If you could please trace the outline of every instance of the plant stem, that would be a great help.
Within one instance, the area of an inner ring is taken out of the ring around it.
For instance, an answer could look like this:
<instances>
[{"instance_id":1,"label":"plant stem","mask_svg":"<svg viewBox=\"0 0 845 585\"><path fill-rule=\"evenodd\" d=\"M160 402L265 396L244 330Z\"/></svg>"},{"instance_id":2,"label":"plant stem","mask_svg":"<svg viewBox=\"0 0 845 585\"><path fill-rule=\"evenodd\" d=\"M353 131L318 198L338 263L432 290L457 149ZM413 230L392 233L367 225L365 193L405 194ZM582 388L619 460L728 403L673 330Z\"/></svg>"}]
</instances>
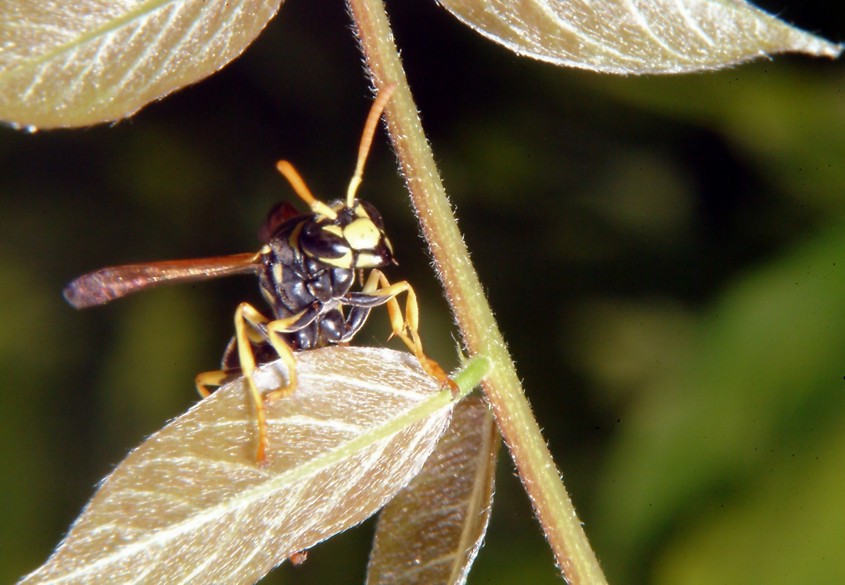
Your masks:
<instances>
[{"instance_id":1,"label":"plant stem","mask_svg":"<svg viewBox=\"0 0 845 585\"><path fill-rule=\"evenodd\" d=\"M373 82L379 90L392 82L398 85L386 112L388 130L438 273L452 308L469 354L486 356L490 360L491 370L482 385L495 414L497 423L565 579L572 584L600 584L606 581L579 521L525 396L514 366L485 296L458 228L419 119L395 43L382 0L347 0Z\"/></svg>"}]
</instances>

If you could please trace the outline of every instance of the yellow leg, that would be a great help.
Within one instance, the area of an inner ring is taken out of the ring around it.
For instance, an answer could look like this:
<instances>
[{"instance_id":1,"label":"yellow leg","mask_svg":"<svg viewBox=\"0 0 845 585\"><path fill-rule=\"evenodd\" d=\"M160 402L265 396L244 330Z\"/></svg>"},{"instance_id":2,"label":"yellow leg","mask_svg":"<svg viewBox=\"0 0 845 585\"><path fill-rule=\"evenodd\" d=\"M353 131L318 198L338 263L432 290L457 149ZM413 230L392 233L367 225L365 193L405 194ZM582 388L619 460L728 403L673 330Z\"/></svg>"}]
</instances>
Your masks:
<instances>
[{"instance_id":1,"label":"yellow leg","mask_svg":"<svg viewBox=\"0 0 845 585\"><path fill-rule=\"evenodd\" d=\"M305 312L275 321L270 321L248 303L241 303L235 313L235 336L238 348L238 357L255 409L258 431L257 461L260 465L266 463L266 454L269 443L264 398L273 399L289 395L296 388L296 364L293 352L280 333L290 332L293 324L301 320ZM251 332L253 339L261 326L266 330L270 343L287 367L288 373L288 385L262 395L255 384L254 375L256 364L250 343ZM209 380L214 380L214 372L210 372Z\"/></svg>"},{"instance_id":2,"label":"yellow leg","mask_svg":"<svg viewBox=\"0 0 845 585\"><path fill-rule=\"evenodd\" d=\"M453 394L457 394L459 388L447 375L440 365L424 353L421 340L418 332L419 324L419 310L415 291L406 280L391 284L380 270L374 268L370 273L362 291L367 294L387 297L386 306L392 329L392 336L398 336L417 358L425 372L442 384L449 386ZM403 292L407 293L404 316L398 301L396 297Z\"/></svg>"},{"instance_id":3,"label":"yellow leg","mask_svg":"<svg viewBox=\"0 0 845 585\"><path fill-rule=\"evenodd\" d=\"M264 464L266 460L266 452L269 440L268 439L266 416L262 397L256 385L253 377L256 366L255 359L250 346L247 329L248 324L256 327L265 323L267 319L247 303L241 303L236 310L234 318L239 361L254 405L257 422L258 432L257 463Z\"/></svg>"},{"instance_id":4,"label":"yellow leg","mask_svg":"<svg viewBox=\"0 0 845 585\"><path fill-rule=\"evenodd\" d=\"M288 396L295 390L297 383L296 364L295 357L292 350L285 341L281 334L290 331L289 327L292 322L296 321L300 314L290 318L272 321L266 325L271 344L287 367L288 373L288 382L287 386L269 392L264 396L269 400L274 400Z\"/></svg>"},{"instance_id":5,"label":"yellow leg","mask_svg":"<svg viewBox=\"0 0 845 585\"><path fill-rule=\"evenodd\" d=\"M226 383L227 379L231 376L232 372L225 370L217 370L213 371L203 372L196 376L195 383L198 392L202 398L207 398L212 392L211 387L219 387Z\"/></svg>"}]
</instances>

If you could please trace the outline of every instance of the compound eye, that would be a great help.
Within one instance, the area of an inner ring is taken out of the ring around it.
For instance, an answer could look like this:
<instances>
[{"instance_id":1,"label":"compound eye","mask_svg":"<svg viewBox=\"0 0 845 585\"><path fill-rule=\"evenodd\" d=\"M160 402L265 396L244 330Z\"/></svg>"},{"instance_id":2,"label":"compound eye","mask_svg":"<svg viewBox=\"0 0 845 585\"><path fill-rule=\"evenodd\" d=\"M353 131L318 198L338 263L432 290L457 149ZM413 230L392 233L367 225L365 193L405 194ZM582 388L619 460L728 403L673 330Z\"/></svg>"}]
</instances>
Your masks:
<instances>
[{"instance_id":1,"label":"compound eye","mask_svg":"<svg viewBox=\"0 0 845 585\"><path fill-rule=\"evenodd\" d=\"M303 250L313 258L325 260L341 258L349 254L349 244L345 241L343 236L339 233L337 226L329 225L312 224L304 229L302 234L301 243Z\"/></svg>"}]
</instances>

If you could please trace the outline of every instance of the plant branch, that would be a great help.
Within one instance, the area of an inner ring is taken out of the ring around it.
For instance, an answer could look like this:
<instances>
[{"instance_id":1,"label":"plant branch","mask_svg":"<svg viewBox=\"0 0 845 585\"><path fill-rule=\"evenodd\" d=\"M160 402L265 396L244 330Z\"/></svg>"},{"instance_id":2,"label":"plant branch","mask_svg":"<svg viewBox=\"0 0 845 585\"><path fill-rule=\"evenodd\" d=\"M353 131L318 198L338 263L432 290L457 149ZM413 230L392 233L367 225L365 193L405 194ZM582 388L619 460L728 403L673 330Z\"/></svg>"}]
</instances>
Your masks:
<instances>
[{"instance_id":1,"label":"plant branch","mask_svg":"<svg viewBox=\"0 0 845 585\"><path fill-rule=\"evenodd\" d=\"M429 145L425 137L392 34L382 0L347 0L374 85L380 90L390 83L397 83L397 88L386 110L388 130L425 237L469 354L486 356L490 360L491 370L482 385L495 414L499 428L514 460L517 469L565 579L572 584L600 584L606 581L564 487L523 391L513 363L487 301L452 212Z\"/></svg>"}]
</instances>

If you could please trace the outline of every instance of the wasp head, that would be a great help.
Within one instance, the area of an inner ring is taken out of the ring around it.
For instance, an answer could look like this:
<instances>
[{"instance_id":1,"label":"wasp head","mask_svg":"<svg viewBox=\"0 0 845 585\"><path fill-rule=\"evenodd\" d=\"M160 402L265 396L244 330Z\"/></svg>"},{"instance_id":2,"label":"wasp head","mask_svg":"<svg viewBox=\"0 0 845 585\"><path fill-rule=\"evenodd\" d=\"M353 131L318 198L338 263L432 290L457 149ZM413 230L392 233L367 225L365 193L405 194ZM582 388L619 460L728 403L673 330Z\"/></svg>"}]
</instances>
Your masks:
<instances>
[{"instance_id":1,"label":"wasp head","mask_svg":"<svg viewBox=\"0 0 845 585\"><path fill-rule=\"evenodd\" d=\"M304 253L313 258L334 267L357 270L381 267L394 263L392 246L385 232L382 217L373 205L365 201L354 199L351 205L340 201L333 202L329 207L333 213L325 215L317 213L303 226L299 242Z\"/></svg>"}]
</instances>

